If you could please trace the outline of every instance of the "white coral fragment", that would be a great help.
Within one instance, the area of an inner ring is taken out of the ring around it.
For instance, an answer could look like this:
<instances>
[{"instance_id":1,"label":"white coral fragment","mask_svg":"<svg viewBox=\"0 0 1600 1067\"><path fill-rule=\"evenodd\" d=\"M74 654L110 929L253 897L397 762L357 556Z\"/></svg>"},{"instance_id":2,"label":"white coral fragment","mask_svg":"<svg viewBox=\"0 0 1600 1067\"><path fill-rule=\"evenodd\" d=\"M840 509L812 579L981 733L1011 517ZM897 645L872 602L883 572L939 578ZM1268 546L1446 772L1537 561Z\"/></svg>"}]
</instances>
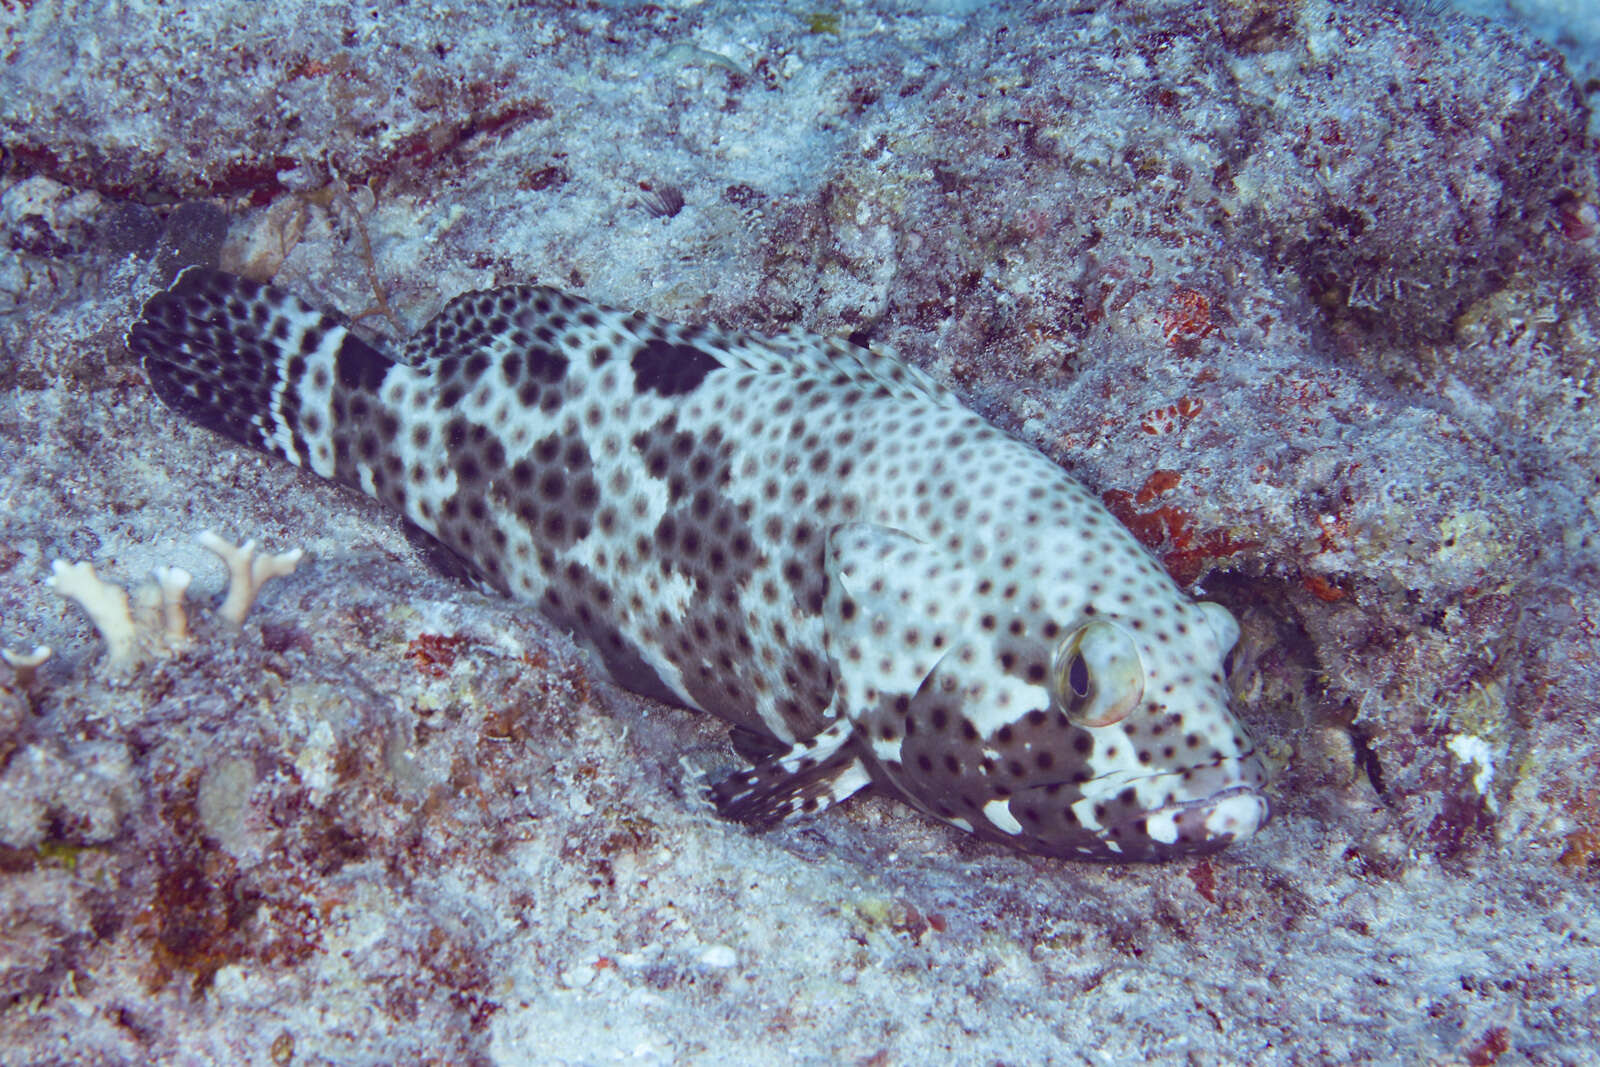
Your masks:
<instances>
[{"instance_id":1,"label":"white coral fragment","mask_svg":"<svg viewBox=\"0 0 1600 1067\"><path fill-rule=\"evenodd\" d=\"M49 583L60 595L75 602L87 613L107 645L106 666L115 671L130 672L154 656L172 654L191 642L186 597L193 575L178 567L161 567L154 570L153 581L144 583L132 598L123 588L100 579L90 563L56 560ZM257 555L254 540L237 547L209 530L199 535L196 541L223 560L229 574L229 587L217 614L234 626L240 625L265 581L294 572L304 550ZM5 659L24 677L15 653L3 652Z\"/></svg>"},{"instance_id":2,"label":"white coral fragment","mask_svg":"<svg viewBox=\"0 0 1600 1067\"><path fill-rule=\"evenodd\" d=\"M186 594L193 577L186 571L175 567L162 567L155 570L154 575L161 597L161 607L164 631L170 642L179 643L186 641L189 635L186 608Z\"/></svg>"},{"instance_id":3,"label":"white coral fragment","mask_svg":"<svg viewBox=\"0 0 1600 1067\"><path fill-rule=\"evenodd\" d=\"M229 588L217 614L232 624L240 625L263 584L274 577L285 576L293 572L304 554L303 549L297 548L285 553L256 555L257 543L252 539L237 547L208 529L195 538L199 544L223 560L229 572Z\"/></svg>"},{"instance_id":4,"label":"white coral fragment","mask_svg":"<svg viewBox=\"0 0 1600 1067\"><path fill-rule=\"evenodd\" d=\"M0 648L0 656L12 669L15 675L15 685L25 689L33 683L37 669L52 656L53 650L47 645L38 645L30 653Z\"/></svg>"},{"instance_id":5,"label":"white coral fragment","mask_svg":"<svg viewBox=\"0 0 1600 1067\"><path fill-rule=\"evenodd\" d=\"M89 562L68 563L57 559L52 565L53 575L47 582L58 594L77 603L88 615L106 643L108 665L119 668L132 666L142 658L138 629L134 621L127 592L120 587L100 579Z\"/></svg>"},{"instance_id":6,"label":"white coral fragment","mask_svg":"<svg viewBox=\"0 0 1600 1067\"><path fill-rule=\"evenodd\" d=\"M52 564L53 574L48 582L58 594L78 604L87 614L107 645L106 666L117 671L130 671L152 657L176 651L189 642L184 597L190 576L174 567L157 570L155 583L145 583L132 598L123 588L100 578L90 563L57 560Z\"/></svg>"}]
</instances>

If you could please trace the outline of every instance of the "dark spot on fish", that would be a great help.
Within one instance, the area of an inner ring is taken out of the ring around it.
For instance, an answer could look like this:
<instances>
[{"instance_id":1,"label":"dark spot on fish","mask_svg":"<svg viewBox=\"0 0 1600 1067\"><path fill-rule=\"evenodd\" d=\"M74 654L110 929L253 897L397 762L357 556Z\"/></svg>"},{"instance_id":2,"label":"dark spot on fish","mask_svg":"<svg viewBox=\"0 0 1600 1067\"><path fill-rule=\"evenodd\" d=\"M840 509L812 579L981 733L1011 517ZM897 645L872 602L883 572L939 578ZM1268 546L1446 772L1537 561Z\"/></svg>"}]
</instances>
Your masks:
<instances>
[{"instance_id":1,"label":"dark spot on fish","mask_svg":"<svg viewBox=\"0 0 1600 1067\"><path fill-rule=\"evenodd\" d=\"M335 359L335 372L339 384L348 390L363 390L375 393L392 364L390 360L373 347L351 334L347 334L343 339Z\"/></svg>"},{"instance_id":2,"label":"dark spot on fish","mask_svg":"<svg viewBox=\"0 0 1600 1067\"><path fill-rule=\"evenodd\" d=\"M707 375L722 365L711 355L698 347L655 339L648 342L635 353L631 361L637 391L652 391L662 396L671 396L685 394L697 388Z\"/></svg>"}]
</instances>

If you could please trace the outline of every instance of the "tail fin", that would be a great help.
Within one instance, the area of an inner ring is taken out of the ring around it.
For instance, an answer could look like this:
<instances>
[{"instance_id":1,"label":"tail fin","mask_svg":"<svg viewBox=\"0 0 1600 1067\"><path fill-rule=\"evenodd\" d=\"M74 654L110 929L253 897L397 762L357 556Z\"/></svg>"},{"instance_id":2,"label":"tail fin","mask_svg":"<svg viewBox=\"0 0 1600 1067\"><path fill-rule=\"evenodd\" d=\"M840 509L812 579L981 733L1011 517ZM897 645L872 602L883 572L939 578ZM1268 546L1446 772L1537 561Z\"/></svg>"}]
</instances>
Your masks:
<instances>
[{"instance_id":1,"label":"tail fin","mask_svg":"<svg viewBox=\"0 0 1600 1067\"><path fill-rule=\"evenodd\" d=\"M269 286L208 268L191 267L179 275L171 287L150 299L128 333L128 348L141 357L155 392L170 407L202 426L333 479L344 448L335 448L336 412L342 412L354 392L374 394L394 361L353 335L339 318Z\"/></svg>"}]
</instances>

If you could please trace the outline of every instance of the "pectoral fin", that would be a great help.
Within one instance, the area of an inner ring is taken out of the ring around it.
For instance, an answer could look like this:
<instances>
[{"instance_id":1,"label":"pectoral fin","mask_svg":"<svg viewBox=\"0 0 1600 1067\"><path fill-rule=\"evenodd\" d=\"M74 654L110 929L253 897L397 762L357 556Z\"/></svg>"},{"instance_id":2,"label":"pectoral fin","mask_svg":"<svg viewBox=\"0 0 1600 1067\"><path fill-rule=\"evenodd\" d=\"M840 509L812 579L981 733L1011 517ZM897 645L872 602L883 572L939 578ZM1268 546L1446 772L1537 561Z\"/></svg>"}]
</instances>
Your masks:
<instances>
[{"instance_id":1,"label":"pectoral fin","mask_svg":"<svg viewBox=\"0 0 1600 1067\"><path fill-rule=\"evenodd\" d=\"M849 742L854 731L851 723L840 719L816 735L719 782L711 789L710 798L721 816L765 829L799 815L814 814L851 796L870 782L868 773Z\"/></svg>"}]
</instances>

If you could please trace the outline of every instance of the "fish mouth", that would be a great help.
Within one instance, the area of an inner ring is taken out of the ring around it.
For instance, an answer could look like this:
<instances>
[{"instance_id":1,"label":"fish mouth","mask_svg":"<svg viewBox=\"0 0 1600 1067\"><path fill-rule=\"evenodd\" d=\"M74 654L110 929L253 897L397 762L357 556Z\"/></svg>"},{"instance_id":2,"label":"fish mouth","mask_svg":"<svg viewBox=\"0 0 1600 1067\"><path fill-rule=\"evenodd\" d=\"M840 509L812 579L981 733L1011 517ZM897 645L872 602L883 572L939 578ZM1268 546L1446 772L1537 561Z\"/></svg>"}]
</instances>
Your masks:
<instances>
[{"instance_id":1,"label":"fish mouth","mask_svg":"<svg viewBox=\"0 0 1600 1067\"><path fill-rule=\"evenodd\" d=\"M1218 807L1225 816L1242 818L1251 803L1259 810L1253 827L1243 820L1239 824L1241 838L1264 825L1270 812L1262 790L1268 776L1257 753L1253 751L1218 757L1209 762L1164 769L1113 772L1083 784L1084 807L1133 791L1142 802L1127 803L1114 823L1133 824L1144 818L1179 817L1190 819Z\"/></svg>"},{"instance_id":2,"label":"fish mouth","mask_svg":"<svg viewBox=\"0 0 1600 1067\"><path fill-rule=\"evenodd\" d=\"M1263 793L1253 785L1239 784L1205 797L1175 802L1147 812L1142 815L1143 832L1158 848L1177 853L1187 853L1213 851L1251 837L1270 820L1271 806Z\"/></svg>"},{"instance_id":3,"label":"fish mouth","mask_svg":"<svg viewBox=\"0 0 1600 1067\"><path fill-rule=\"evenodd\" d=\"M1095 782L1096 792L1078 803L1085 815L1096 814L1108 798L1131 792L1150 806L1125 801L1120 811L1112 808L1097 835L1100 846L1117 858L1156 861L1182 856L1215 852L1253 837L1271 818L1271 805L1262 790L1267 776L1257 754L1253 753L1222 757L1208 764L1153 773L1110 776Z\"/></svg>"}]
</instances>

